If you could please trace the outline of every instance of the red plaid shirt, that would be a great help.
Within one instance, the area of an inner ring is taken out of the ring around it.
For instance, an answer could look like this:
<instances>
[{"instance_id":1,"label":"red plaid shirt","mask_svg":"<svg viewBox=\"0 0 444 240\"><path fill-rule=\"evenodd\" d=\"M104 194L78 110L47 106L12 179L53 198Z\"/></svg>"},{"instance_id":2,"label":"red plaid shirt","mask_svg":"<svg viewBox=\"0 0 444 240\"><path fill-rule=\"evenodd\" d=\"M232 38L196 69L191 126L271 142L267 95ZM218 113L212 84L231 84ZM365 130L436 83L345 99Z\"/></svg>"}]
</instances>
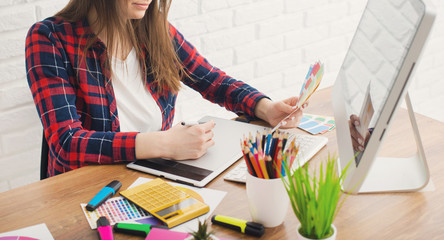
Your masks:
<instances>
[{"instance_id":1,"label":"red plaid shirt","mask_svg":"<svg viewBox=\"0 0 444 240\"><path fill-rule=\"evenodd\" d=\"M39 115L44 129L44 133L49 145L49 157L48 176L52 176L90 164L108 164L135 160L135 138L138 132L120 132L120 127L114 92L109 72L105 70L106 49L102 41L96 41L86 53L86 60L78 64L87 39L93 34L87 20L76 22L68 22L58 18L49 18L33 25L30 29L26 39L26 63L28 83ZM255 89L240 81L233 79L217 68L213 66L203 57L195 49L174 27L170 25L170 33L175 44L177 53L187 72L195 81L184 79L184 83L199 92L205 99L218 104L233 112L254 116L254 108L257 102L265 96ZM153 81L153 75L147 74L147 81L148 88L162 111L162 130L169 129L173 123L176 95L170 92L162 94L156 91Z\"/></svg>"}]
</instances>

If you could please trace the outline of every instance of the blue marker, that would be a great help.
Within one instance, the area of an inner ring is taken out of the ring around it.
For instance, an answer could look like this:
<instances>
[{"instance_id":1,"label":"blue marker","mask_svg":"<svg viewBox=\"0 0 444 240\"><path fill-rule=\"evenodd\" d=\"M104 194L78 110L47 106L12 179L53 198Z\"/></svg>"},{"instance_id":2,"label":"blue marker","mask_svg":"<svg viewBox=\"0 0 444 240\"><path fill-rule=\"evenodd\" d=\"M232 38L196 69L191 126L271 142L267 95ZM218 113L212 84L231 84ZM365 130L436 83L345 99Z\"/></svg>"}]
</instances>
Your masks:
<instances>
[{"instance_id":1,"label":"blue marker","mask_svg":"<svg viewBox=\"0 0 444 240\"><path fill-rule=\"evenodd\" d=\"M106 186L99 192L95 195L93 199L87 204L86 209L89 211L93 211L98 207L104 202L112 196L119 190L122 185L120 181L114 180Z\"/></svg>"}]
</instances>

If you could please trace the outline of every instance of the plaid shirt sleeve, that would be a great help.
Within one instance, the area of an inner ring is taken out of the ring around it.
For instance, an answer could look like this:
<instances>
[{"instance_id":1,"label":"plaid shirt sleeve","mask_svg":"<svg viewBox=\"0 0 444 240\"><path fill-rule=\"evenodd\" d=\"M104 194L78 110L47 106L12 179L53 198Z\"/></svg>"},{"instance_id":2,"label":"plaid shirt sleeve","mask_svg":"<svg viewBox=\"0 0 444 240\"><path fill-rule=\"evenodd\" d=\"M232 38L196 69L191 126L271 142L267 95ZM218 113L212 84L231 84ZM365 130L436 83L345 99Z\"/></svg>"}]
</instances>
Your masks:
<instances>
[{"instance_id":1,"label":"plaid shirt sleeve","mask_svg":"<svg viewBox=\"0 0 444 240\"><path fill-rule=\"evenodd\" d=\"M269 98L254 88L243 82L235 79L229 76L224 72L213 66L202 56L198 52L194 46L186 40L185 40L183 36L175 27L170 24L170 33L173 37L173 41L176 46L176 50L180 59L185 67L188 74L192 79L187 78L183 82L188 86L199 92L205 99L224 107L228 110L241 115L245 114L251 117L254 117L254 109L258 101L263 98Z\"/></svg>"},{"instance_id":2,"label":"plaid shirt sleeve","mask_svg":"<svg viewBox=\"0 0 444 240\"><path fill-rule=\"evenodd\" d=\"M86 114L83 109L79 109L76 103L79 88L74 86L79 84L72 69L77 63L70 62L67 56L75 51L73 47L75 44L72 36L62 37L54 31L55 27L53 22L40 22L31 27L26 38L26 63L28 83L40 118L43 126L45 135L50 147L49 176L51 176L90 164L106 164L135 159L135 138L137 133L124 133L113 131L108 127L104 127L103 131L94 131L87 127L88 123L80 122L81 114ZM97 93L91 92L83 94L93 95ZM71 66L70 72L66 69ZM104 109L110 108L107 105Z\"/></svg>"}]
</instances>

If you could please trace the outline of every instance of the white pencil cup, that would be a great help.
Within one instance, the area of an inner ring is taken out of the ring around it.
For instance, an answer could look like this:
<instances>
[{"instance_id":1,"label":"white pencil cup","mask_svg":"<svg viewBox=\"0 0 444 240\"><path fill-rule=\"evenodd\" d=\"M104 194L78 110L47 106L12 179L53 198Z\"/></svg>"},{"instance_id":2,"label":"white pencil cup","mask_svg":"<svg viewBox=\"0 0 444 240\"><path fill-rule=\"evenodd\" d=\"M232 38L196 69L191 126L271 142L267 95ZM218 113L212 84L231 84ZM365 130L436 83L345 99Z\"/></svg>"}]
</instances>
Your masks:
<instances>
[{"instance_id":1,"label":"white pencil cup","mask_svg":"<svg viewBox=\"0 0 444 240\"><path fill-rule=\"evenodd\" d=\"M282 223L287 213L289 205L289 198L282 181L280 178L272 179L266 179L258 178L247 173L246 184L246 189L250 213L253 221L263 224L266 227L276 227Z\"/></svg>"}]
</instances>

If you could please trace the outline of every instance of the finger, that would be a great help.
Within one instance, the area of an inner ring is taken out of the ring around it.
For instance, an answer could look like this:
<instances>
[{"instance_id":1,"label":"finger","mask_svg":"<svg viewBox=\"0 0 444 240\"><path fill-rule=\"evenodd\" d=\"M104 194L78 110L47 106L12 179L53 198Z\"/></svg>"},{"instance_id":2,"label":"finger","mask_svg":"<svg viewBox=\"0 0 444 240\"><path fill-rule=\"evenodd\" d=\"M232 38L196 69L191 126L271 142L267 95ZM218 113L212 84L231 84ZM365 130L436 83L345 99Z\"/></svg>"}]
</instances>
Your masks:
<instances>
[{"instance_id":1,"label":"finger","mask_svg":"<svg viewBox=\"0 0 444 240\"><path fill-rule=\"evenodd\" d=\"M301 121L303 116L301 112L300 114L296 114L296 115L292 117L292 120L295 125L298 125L300 121Z\"/></svg>"},{"instance_id":2,"label":"finger","mask_svg":"<svg viewBox=\"0 0 444 240\"><path fill-rule=\"evenodd\" d=\"M354 139L352 139L353 150L354 149L356 151L363 151L363 147L359 145L359 143Z\"/></svg>"},{"instance_id":3,"label":"finger","mask_svg":"<svg viewBox=\"0 0 444 240\"><path fill-rule=\"evenodd\" d=\"M300 121L300 118L298 117L291 117L287 122L286 126L284 127L289 128L293 128L297 127Z\"/></svg>"},{"instance_id":4,"label":"finger","mask_svg":"<svg viewBox=\"0 0 444 240\"><path fill-rule=\"evenodd\" d=\"M294 96L289 98L288 98L284 100L285 103L290 105L292 106L296 106L298 102L298 97Z\"/></svg>"},{"instance_id":5,"label":"finger","mask_svg":"<svg viewBox=\"0 0 444 240\"><path fill-rule=\"evenodd\" d=\"M358 144L362 146L363 142L363 138L359 132L357 130L355 126L352 122L349 122L350 129L350 133L352 137L352 139L358 143Z\"/></svg>"},{"instance_id":6,"label":"finger","mask_svg":"<svg viewBox=\"0 0 444 240\"><path fill-rule=\"evenodd\" d=\"M290 121L288 122L286 122L285 126L283 123L281 126L282 129L289 129L297 127L294 125L296 124L294 124Z\"/></svg>"},{"instance_id":7,"label":"finger","mask_svg":"<svg viewBox=\"0 0 444 240\"><path fill-rule=\"evenodd\" d=\"M215 140L211 140L205 143L193 154L192 159L197 159L201 157L206 154L207 150L215 144L214 141Z\"/></svg>"},{"instance_id":8,"label":"finger","mask_svg":"<svg viewBox=\"0 0 444 240\"><path fill-rule=\"evenodd\" d=\"M293 110L292 114L289 116L292 117L297 118L302 116L303 114L302 109L300 108L298 109Z\"/></svg>"},{"instance_id":9,"label":"finger","mask_svg":"<svg viewBox=\"0 0 444 240\"><path fill-rule=\"evenodd\" d=\"M214 136L214 132L211 130L207 131L204 135L204 141L207 142L213 139Z\"/></svg>"},{"instance_id":10,"label":"finger","mask_svg":"<svg viewBox=\"0 0 444 240\"><path fill-rule=\"evenodd\" d=\"M298 126L301 119L301 116L300 115L296 115L291 117L287 120L285 125L283 125L283 128L287 129L290 128L296 128Z\"/></svg>"},{"instance_id":11,"label":"finger","mask_svg":"<svg viewBox=\"0 0 444 240\"><path fill-rule=\"evenodd\" d=\"M351 122L356 126L360 126L360 120L358 116L354 114L353 113L350 117Z\"/></svg>"},{"instance_id":12,"label":"finger","mask_svg":"<svg viewBox=\"0 0 444 240\"><path fill-rule=\"evenodd\" d=\"M206 153L207 149L215 145L215 141L212 139L208 141L203 145L203 147L205 150Z\"/></svg>"},{"instance_id":13,"label":"finger","mask_svg":"<svg viewBox=\"0 0 444 240\"><path fill-rule=\"evenodd\" d=\"M209 131L214 128L215 124L216 123L212 120L210 120L204 123L199 125L204 131L205 133Z\"/></svg>"},{"instance_id":14,"label":"finger","mask_svg":"<svg viewBox=\"0 0 444 240\"><path fill-rule=\"evenodd\" d=\"M353 137L353 134L352 136L352 144L354 151L362 151L360 152L364 151L364 148L360 142L362 142L362 140L358 141L358 138ZM360 135L359 132L358 135Z\"/></svg>"},{"instance_id":15,"label":"finger","mask_svg":"<svg viewBox=\"0 0 444 240\"><path fill-rule=\"evenodd\" d=\"M287 114L289 114L294 111L294 108L293 110L292 105L290 105L284 102L285 101L281 101L276 103L276 107L278 110Z\"/></svg>"},{"instance_id":16,"label":"finger","mask_svg":"<svg viewBox=\"0 0 444 240\"><path fill-rule=\"evenodd\" d=\"M366 134L365 141L363 142L367 143L368 142L371 135L369 131L368 130Z\"/></svg>"},{"instance_id":17,"label":"finger","mask_svg":"<svg viewBox=\"0 0 444 240\"><path fill-rule=\"evenodd\" d=\"M297 120L301 118L302 118L303 112L302 114L302 109L293 109L292 113L288 117L289 120Z\"/></svg>"}]
</instances>

